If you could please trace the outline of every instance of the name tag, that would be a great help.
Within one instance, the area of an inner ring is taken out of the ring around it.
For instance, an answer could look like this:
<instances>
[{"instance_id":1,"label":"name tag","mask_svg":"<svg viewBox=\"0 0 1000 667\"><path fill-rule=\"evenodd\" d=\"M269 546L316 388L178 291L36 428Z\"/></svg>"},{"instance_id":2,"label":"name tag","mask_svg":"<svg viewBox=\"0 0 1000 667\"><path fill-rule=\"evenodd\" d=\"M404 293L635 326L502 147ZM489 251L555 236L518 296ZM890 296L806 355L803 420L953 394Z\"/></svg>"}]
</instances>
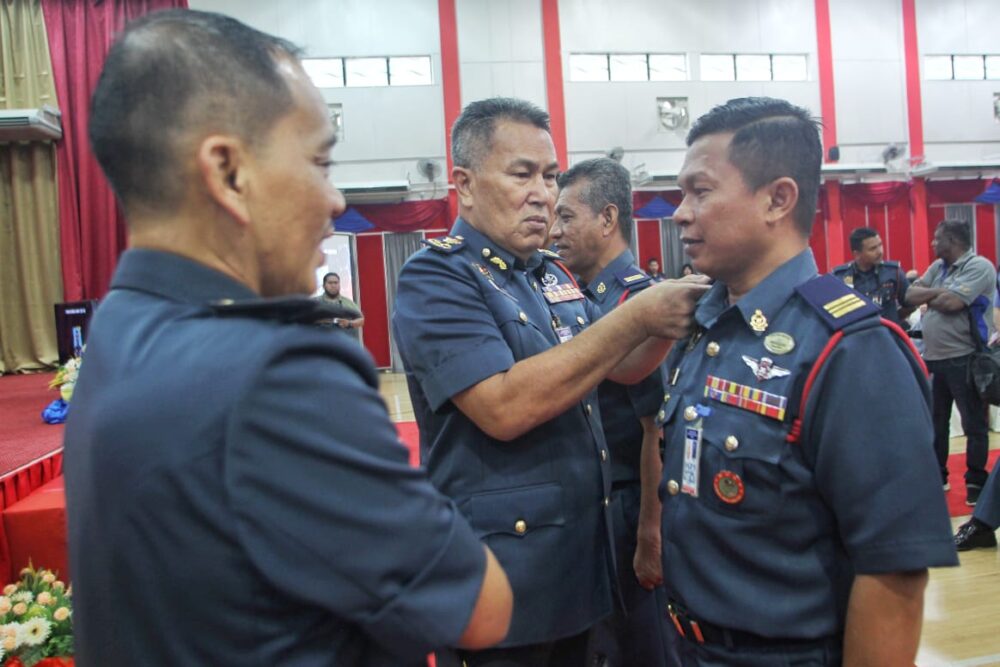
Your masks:
<instances>
[{"instance_id":1,"label":"name tag","mask_svg":"<svg viewBox=\"0 0 1000 667\"><path fill-rule=\"evenodd\" d=\"M543 295L548 302L552 304L575 300L581 300L585 298L581 291L572 284L567 283L565 284L558 284L550 286L543 286L541 289Z\"/></svg>"},{"instance_id":2,"label":"name tag","mask_svg":"<svg viewBox=\"0 0 1000 667\"><path fill-rule=\"evenodd\" d=\"M570 327L563 326L559 326L554 328L557 335L560 343L564 343L572 339L573 335L572 331Z\"/></svg>"},{"instance_id":3,"label":"name tag","mask_svg":"<svg viewBox=\"0 0 1000 667\"><path fill-rule=\"evenodd\" d=\"M699 476L700 454L702 443L702 436L701 419L696 426L685 426L685 433L681 491L694 497L698 497L698 482Z\"/></svg>"}]
</instances>

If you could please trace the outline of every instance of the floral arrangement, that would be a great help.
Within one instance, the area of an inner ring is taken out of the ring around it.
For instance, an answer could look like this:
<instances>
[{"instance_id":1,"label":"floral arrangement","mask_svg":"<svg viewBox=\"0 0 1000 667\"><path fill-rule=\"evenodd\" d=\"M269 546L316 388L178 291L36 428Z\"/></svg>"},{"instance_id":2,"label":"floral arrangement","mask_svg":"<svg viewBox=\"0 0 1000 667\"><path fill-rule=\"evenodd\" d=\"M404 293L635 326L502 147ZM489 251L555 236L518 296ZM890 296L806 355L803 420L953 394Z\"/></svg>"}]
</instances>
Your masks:
<instances>
[{"instance_id":1,"label":"floral arrangement","mask_svg":"<svg viewBox=\"0 0 1000 667\"><path fill-rule=\"evenodd\" d=\"M74 357L69 359L66 363L58 368L56 374L49 384L50 389L59 389L62 400L69 404L71 399L82 361L80 357Z\"/></svg>"},{"instance_id":2,"label":"floral arrangement","mask_svg":"<svg viewBox=\"0 0 1000 667\"><path fill-rule=\"evenodd\" d=\"M33 667L48 658L73 655L71 587L65 585L51 570L37 569L30 566L21 570L21 579L16 583L6 585L0 597L0 664L4 667Z\"/></svg>"}]
</instances>

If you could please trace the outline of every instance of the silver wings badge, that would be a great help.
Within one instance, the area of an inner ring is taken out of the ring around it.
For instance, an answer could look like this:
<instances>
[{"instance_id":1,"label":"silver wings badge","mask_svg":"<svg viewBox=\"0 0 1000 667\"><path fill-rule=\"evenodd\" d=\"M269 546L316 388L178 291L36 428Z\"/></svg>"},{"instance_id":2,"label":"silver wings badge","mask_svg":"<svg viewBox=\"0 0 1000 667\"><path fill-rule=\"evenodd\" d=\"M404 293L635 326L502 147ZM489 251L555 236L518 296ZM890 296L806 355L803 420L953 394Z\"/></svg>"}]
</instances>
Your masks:
<instances>
[{"instance_id":1,"label":"silver wings badge","mask_svg":"<svg viewBox=\"0 0 1000 667\"><path fill-rule=\"evenodd\" d=\"M790 370L774 365L773 360L767 357L763 357L759 360L753 358L746 355L742 355L742 359L750 368L753 371L756 378L761 381L773 378L786 376L790 374Z\"/></svg>"}]
</instances>

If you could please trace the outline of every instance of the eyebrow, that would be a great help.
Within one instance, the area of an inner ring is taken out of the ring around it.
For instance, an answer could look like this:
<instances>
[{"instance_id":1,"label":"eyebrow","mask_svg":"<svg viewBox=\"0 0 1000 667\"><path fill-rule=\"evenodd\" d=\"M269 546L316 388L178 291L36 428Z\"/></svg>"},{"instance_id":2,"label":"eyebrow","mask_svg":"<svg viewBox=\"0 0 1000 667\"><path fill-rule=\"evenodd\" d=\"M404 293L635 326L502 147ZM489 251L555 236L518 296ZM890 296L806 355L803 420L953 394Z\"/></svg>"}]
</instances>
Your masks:
<instances>
[{"instance_id":1,"label":"eyebrow","mask_svg":"<svg viewBox=\"0 0 1000 667\"><path fill-rule=\"evenodd\" d=\"M538 163L526 158L516 158L509 163L508 168L514 168L521 167L530 169L534 169L538 168ZM554 161L540 169L544 172L559 168L558 161Z\"/></svg>"}]
</instances>

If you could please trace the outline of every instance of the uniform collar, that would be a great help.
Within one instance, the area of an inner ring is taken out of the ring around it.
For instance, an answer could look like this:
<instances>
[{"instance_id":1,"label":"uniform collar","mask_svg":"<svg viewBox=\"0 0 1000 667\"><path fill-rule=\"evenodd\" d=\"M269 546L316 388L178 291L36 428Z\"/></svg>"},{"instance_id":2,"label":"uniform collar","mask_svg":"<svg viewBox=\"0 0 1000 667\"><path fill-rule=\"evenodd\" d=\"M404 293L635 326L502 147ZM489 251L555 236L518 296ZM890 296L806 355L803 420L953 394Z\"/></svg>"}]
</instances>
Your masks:
<instances>
[{"instance_id":1,"label":"uniform collar","mask_svg":"<svg viewBox=\"0 0 1000 667\"><path fill-rule=\"evenodd\" d=\"M625 249L622 253L604 267L594 279L588 284L581 283L581 288L594 300L599 303L603 303L607 297L610 289L617 281L616 274L631 268L635 264L634 257L630 249ZM600 289L603 284L605 289Z\"/></svg>"},{"instance_id":2,"label":"uniform collar","mask_svg":"<svg viewBox=\"0 0 1000 667\"><path fill-rule=\"evenodd\" d=\"M514 268L533 271L542 266L543 260L541 253L536 250L527 261L523 261L512 253L501 246L495 243L459 216L451 231L451 236L462 238L469 249L482 263L493 271L502 275L506 278Z\"/></svg>"},{"instance_id":3,"label":"uniform collar","mask_svg":"<svg viewBox=\"0 0 1000 667\"><path fill-rule=\"evenodd\" d=\"M759 334L764 332L769 324L794 293L797 286L817 275L818 271L811 248L807 248L783 264L766 277L733 306L728 305L728 289L726 285L717 281L699 303L694 317L702 327L709 327L727 310L731 308L736 310L749 328Z\"/></svg>"},{"instance_id":4,"label":"uniform collar","mask_svg":"<svg viewBox=\"0 0 1000 667\"><path fill-rule=\"evenodd\" d=\"M194 304L205 304L226 299L241 300L260 298L249 287L224 274L197 262L172 253L142 248L132 248L121 255L111 283L111 289L133 289L157 295L175 301Z\"/></svg>"},{"instance_id":5,"label":"uniform collar","mask_svg":"<svg viewBox=\"0 0 1000 667\"><path fill-rule=\"evenodd\" d=\"M856 275L859 274L871 275L869 274L877 273L882 266L882 262L877 263L873 266L871 270L867 271L862 270L856 262L857 261L852 261L850 265L851 267L851 272Z\"/></svg>"}]
</instances>

